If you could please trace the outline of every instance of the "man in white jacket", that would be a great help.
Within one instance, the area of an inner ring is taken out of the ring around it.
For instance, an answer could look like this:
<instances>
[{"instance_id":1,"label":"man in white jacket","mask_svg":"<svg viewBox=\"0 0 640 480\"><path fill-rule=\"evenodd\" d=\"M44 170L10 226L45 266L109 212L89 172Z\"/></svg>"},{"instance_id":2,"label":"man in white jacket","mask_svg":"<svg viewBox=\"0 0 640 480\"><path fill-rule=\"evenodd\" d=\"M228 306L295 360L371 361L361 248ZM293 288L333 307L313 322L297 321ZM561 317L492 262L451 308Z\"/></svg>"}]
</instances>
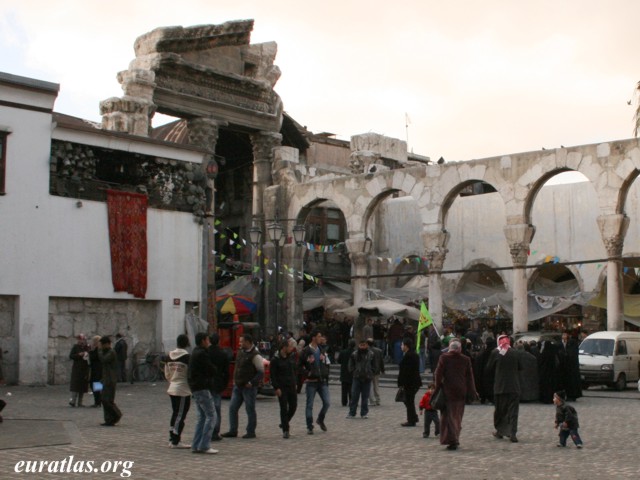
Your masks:
<instances>
[{"instance_id":1,"label":"man in white jacket","mask_svg":"<svg viewBox=\"0 0 640 480\"><path fill-rule=\"evenodd\" d=\"M189 340L187 335L182 334L177 337L177 348L169 353L169 359L165 366L165 376L170 383L167 393L169 394L172 407L172 414L170 422L170 437L169 448L190 448L190 445L181 443L181 434L185 424L185 420L190 407L191 393L188 383L188 370L190 355L186 349L189 345Z\"/></svg>"}]
</instances>

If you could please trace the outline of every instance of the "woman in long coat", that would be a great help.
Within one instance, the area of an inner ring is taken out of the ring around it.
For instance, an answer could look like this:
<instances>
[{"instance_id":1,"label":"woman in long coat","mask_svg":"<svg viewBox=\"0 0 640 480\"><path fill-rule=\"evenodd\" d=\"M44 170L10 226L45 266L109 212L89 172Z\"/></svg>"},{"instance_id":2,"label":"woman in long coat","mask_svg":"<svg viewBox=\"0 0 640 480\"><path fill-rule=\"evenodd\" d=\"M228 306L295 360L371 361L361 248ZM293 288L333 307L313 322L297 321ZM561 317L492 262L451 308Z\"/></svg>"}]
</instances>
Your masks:
<instances>
[{"instance_id":1,"label":"woman in long coat","mask_svg":"<svg viewBox=\"0 0 640 480\"><path fill-rule=\"evenodd\" d=\"M77 337L77 342L71 349L69 357L73 362L71 371L70 386L71 398L68 404L72 407L83 406L83 395L88 392L89 374L90 370L89 365L89 358L88 347L85 335L79 334Z\"/></svg>"},{"instance_id":2,"label":"woman in long coat","mask_svg":"<svg viewBox=\"0 0 640 480\"><path fill-rule=\"evenodd\" d=\"M458 449L462 421L466 401L477 398L471 361L468 357L461 354L461 345L459 339L452 339L449 344L449 351L441 355L435 373L435 383L436 389L443 388L446 399L446 408L441 411L440 426L440 443L447 446L448 451Z\"/></svg>"},{"instance_id":3,"label":"woman in long coat","mask_svg":"<svg viewBox=\"0 0 640 480\"><path fill-rule=\"evenodd\" d=\"M418 417L415 404L415 396L422 384L419 368L420 368L420 361L411 338L404 338L402 342L401 348L404 354L399 364L399 370L397 382L397 386L403 388L405 393L405 404L407 415L407 421L401 424L404 427L414 427L418 422Z\"/></svg>"}]
</instances>

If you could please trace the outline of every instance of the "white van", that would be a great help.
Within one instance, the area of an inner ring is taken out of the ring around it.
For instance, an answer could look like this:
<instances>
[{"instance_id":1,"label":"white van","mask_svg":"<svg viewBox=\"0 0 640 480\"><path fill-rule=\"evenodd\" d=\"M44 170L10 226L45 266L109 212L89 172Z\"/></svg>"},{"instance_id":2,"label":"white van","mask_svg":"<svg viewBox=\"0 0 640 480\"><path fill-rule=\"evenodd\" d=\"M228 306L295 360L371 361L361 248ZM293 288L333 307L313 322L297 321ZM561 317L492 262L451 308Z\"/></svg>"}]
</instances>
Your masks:
<instances>
[{"instance_id":1,"label":"white van","mask_svg":"<svg viewBox=\"0 0 640 480\"><path fill-rule=\"evenodd\" d=\"M625 390L627 382L639 381L640 375L640 332L612 331L602 331L590 335L579 345L579 359L581 380L583 388L593 385L607 385L618 390Z\"/></svg>"}]
</instances>

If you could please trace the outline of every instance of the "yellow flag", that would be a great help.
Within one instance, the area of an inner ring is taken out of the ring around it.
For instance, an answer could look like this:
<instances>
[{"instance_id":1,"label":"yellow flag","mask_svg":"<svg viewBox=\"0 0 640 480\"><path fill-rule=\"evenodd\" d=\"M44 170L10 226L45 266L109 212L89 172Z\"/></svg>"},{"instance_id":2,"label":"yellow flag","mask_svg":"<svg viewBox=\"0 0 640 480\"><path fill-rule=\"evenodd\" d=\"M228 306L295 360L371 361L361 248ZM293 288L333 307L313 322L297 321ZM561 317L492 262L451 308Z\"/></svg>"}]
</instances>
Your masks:
<instances>
[{"instance_id":1,"label":"yellow flag","mask_svg":"<svg viewBox=\"0 0 640 480\"><path fill-rule=\"evenodd\" d=\"M421 303L420 312L419 322L417 331L416 348L416 352L418 352L420 347L421 339L421 331L426 328L433 324L432 318L423 300Z\"/></svg>"}]
</instances>

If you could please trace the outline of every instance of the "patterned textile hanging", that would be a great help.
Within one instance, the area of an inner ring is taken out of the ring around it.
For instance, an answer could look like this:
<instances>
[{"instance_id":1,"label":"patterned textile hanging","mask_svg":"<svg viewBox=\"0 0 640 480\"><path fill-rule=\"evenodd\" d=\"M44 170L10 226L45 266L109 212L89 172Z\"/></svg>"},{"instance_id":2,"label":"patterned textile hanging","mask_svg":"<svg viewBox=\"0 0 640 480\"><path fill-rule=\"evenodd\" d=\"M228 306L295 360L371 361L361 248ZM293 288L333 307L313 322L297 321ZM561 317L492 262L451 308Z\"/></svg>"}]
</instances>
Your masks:
<instances>
[{"instance_id":1,"label":"patterned textile hanging","mask_svg":"<svg viewBox=\"0 0 640 480\"><path fill-rule=\"evenodd\" d=\"M111 190L107 190L107 198L109 233L111 257L112 281L115 292L124 291L133 295L138 298L145 298L147 286L147 211L148 199L147 195Z\"/></svg>"}]
</instances>

